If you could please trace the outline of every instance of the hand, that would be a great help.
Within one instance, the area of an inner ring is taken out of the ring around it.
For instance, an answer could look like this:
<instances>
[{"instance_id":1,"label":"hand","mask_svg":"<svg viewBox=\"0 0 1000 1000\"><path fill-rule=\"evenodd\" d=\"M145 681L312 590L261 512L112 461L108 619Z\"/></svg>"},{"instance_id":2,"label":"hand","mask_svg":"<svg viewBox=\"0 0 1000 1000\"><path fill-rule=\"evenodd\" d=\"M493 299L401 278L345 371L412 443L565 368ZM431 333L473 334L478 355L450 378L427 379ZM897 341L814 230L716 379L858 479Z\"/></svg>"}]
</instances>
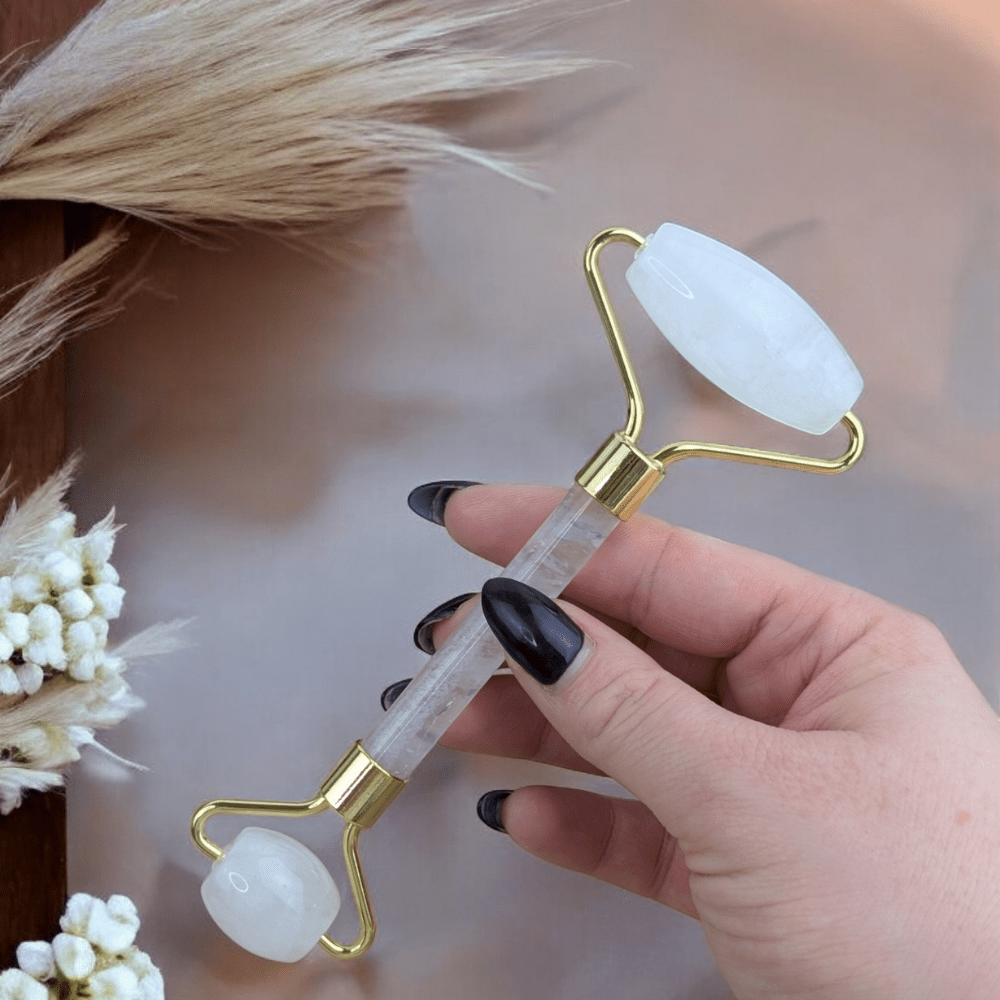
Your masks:
<instances>
[{"instance_id":1,"label":"hand","mask_svg":"<svg viewBox=\"0 0 1000 1000\"><path fill-rule=\"evenodd\" d=\"M559 680L546 686L523 669L537 653L510 645L513 677L494 677L441 741L457 749L528 759L612 777L637 797L632 801L554 787L520 788L503 801L500 822L514 842L541 858L658 900L699 920L723 974L738 998L996 999L1000 986L1000 723L936 629L920 616L773 558L638 515L615 532L567 590L559 606L589 641ZM560 491L537 487L473 486L451 495L445 513L447 531L463 546L499 565L506 564L561 498ZM462 612L434 627L439 646Z\"/></svg>"}]
</instances>

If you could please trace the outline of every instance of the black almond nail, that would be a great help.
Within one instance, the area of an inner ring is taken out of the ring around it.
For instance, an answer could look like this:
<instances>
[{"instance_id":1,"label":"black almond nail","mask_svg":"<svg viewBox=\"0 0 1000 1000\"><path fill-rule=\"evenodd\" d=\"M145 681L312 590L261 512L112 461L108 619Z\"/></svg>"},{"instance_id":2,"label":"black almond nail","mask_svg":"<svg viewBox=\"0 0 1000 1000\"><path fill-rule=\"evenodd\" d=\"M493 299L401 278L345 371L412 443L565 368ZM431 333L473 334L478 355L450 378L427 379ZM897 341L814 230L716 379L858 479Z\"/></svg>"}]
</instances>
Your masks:
<instances>
[{"instance_id":1,"label":"black almond nail","mask_svg":"<svg viewBox=\"0 0 1000 1000\"><path fill-rule=\"evenodd\" d=\"M478 801L476 808L479 819L486 825L496 831L506 833L501 814L504 801L510 796L513 790L494 790L485 793Z\"/></svg>"},{"instance_id":2,"label":"black almond nail","mask_svg":"<svg viewBox=\"0 0 1000 1000\"><path fill-rule=\"evenodd\" d=\"M554 684L563 675L583 646L584 633L552 600L533 588L516 580L500 577L485 582L482 591L482 607L486 621L507 653L533 677L544 685Z\"/></svg>"},{"instance_id":3,"label":"black almond nail","mask_svg":"<svg viewBox=\"0 0 1000 1000\"><path fill-rule=\"evenodd\" d=\"M471 598L476 596L475 592L469 592L455 597L439 605L421 619L415 628L413 635L413 640L418 649L428 654L433 654L435 650L433 639L433 626L453 615L461 605Z\"/></svg>"},{"instance_id":4,"label":"black almond nail","mask_svg":"<svg viewBox=\"0 0 1000 1000\"><path fill-rule=\"evenodd\" d=\"M480 484L474 481L436 481L419 486L410 493L407 500L410 509L420 516L438 525L444 526L444 513L448 500L455 491Z\"/></svg>"},{"instance_id":5,"label":"black almond nail","mask_svg":"<svg viewBox=\"0 0 1000 1000\"><path fill-rule=\"evenodd\" d=\"M413 678L406 678L390 685L381 693L381 705L383 709L387 711L398 698L410 683Z\"/></svg>"}]
</instances>

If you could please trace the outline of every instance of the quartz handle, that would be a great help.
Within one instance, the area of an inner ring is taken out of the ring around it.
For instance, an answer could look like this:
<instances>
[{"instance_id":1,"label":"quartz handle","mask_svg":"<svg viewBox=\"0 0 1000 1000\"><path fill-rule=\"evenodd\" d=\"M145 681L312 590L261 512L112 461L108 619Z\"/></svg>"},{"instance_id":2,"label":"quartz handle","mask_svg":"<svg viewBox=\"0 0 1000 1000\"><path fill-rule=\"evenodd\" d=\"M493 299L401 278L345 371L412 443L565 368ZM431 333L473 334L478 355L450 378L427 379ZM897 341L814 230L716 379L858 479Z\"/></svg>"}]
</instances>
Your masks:
<instances>
[{"instance_id":1,"label":"quartz handle","mask_svg":"<svg viewBox=\"0 0 1000 1000\"><path fill-rule=\"evenodd\" d=\"M367 753L394 776L405 781L502 662L505 653L485 621L481 608L477 604L397 699L379 723L361 743ZM617 518L576 484L500 575L522 581L552 598L558 596L620 522Z\"/></svg>"}]
</instances>

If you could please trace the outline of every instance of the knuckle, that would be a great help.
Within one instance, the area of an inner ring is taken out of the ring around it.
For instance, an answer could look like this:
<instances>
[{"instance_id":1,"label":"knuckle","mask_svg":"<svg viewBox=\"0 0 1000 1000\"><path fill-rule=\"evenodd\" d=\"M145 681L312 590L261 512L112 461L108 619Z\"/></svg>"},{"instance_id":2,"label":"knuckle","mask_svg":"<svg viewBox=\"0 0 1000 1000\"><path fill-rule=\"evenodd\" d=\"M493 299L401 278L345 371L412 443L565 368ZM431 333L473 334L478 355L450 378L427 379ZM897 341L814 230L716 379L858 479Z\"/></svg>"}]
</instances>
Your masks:
<instances>
[{"instance_id":1,"label":"knuckle","mask_svg":"<svg viewBox=\"0 0 1000 1000\"><path fill-rule=\"evenodd\" d=\"M656 674L645 667L636 666L605 676L597 676L574 698L581 723L581 735L588 744L599 748L605 752L612 752L620 746L634 742L646 719L662 710L662 687Z\"/></svg>"},{"instance_id":2,"label":"knuckle","mask_svg":"<svg viewBox=\"0 0 1000 1000\"><path fill-rule=\"evenodd\" d=\"M900 626L917 646L934 647L946 644L945 638L936 624L930 619L918 613L910 611L904 611L900 622Z\"/></svg>"},{"instance_id":3,"label":"knuckle","mask_svg":"<svg viewBox=\"0 0 1000 1000\"><path fill-rule=\"evenodd\" d=\"M935 623L923 615L913 611L892 607L891 612L880 619L870 630L872 640L879 649L890 648L907 658L923 661L929 657L936 658L949 655L950 651L947 640Z\"/></svg>"},{"instance_id":4,"label":"knuckle","mask_svg":"<svg viewBox=\"0 0 1000 1000\"><path fill-rule=\"evenodd\" d=\"M629 621L644 620L649 614L661 585L661 577L667 566L669 557L673 555L673 548L675 540L675 530L668 528L665 532L659 533L654 544L645 549L647 553L644 563L635 574L632 586L626 598Z\"/></svg>"}]
</instances>

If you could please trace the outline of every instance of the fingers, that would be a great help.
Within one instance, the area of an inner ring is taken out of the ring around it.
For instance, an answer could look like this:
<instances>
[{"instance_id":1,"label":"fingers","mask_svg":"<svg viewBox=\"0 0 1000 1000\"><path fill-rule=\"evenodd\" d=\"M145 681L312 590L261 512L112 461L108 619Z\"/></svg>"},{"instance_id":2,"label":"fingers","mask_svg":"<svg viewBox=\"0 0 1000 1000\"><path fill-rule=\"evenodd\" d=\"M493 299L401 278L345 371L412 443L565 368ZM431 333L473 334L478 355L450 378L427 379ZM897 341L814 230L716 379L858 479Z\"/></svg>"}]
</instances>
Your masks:
<instances>
[{"instance_id":1,"label":"fingers","mask_svg":"<svg viewBox=\"0 0 1000 1000\"><path fill-rule=\"evenodd\" d=\"M708 657L731 657L754 636L763 617L777 605L800 605L804 590L809 597L819 584L839 586L770 556L681 529L639 513L616 530L565 591L566 598L631 624L659 643ZM499 485L478 486L454 493L446 508L446 529L460 545L499 565L506 565L565 494L554 488Z\"/></svg>"},{"instance_id":2,"label":"fingers","mask_svg":"<svg viewBox=\"0 0 1000 1000\"><path fill-rule=\"evenodd\" d=\"M671 837L649 809L638 801L606 797L582 790L532 785L514 792L503 802L501 813L503 827L513 840L530 853L555 865L592 876L636 894L655 899L697 919L689 889L689 873L675 839Z\"/></svg>"},{"instance_id":3,"label":"fingers","mask_svg":"<svg viewBox=\"0 0 1000 1000\"><path fill-rule=\"evenodd\" d=\"M441 738L441 744L462 751L534 761L586 773L601 774L600 770L573 750L547 720L513 676L493 676ZM435 649L444 642L478 600L478 595L472 595L472 599L462 602L448 618L433 624L432 643Z\"/></svg>"},{"instance_id":4,"label":"fingers","mask_svg":"<svg viewBox=\"0 0 1000 1000\"><path fill-rule=\"evenodd\" d=\"M453 749L530 760L593 774L609 773L639 795L639 786L631 782L642 767L646 752L633 754L628 746L617 746L617 738L594 737L598 730L609 732L619 725L641 742L647 738L641 729L635 731L627 717L612 724L599 717L608 710L607 699L625 695L630 685L649 689L650 704L665 693L664 685L672 686L679 697L690 700L690 711L696 716L705 706L716 707L681 681L668 674L646 654L615 630L579 608L571 611L588 636L590 659L582 668L583 656L573 667L585 670L588 676L572 687L568 678L549 688L528 677L516 660L510 665L519 676L496 676L488 682L440 740ZM452 616L434 626L434 644L441 644L477 602L472 599L459 606ZM606 770L609 745L618 764L615 771ZM484 612L489 604L490 581L484 589ZM533 637L528 644L535 651L541 643ZM683 731L673 722L675 736ZM559 610L571 628L574 623ZM696 725L708 726L707 718ZM532 594L538 592L516 584ZM558 696L554 712L552 699Z\"/></svg>"},{"instance_id":5,"label":"fingers","mask_svg":"<svg viewBox=\"0 0 1000 1000\"><path fill-rule=\"evenodd\" d=\"M756 768L767 756L757 751L779 731L742 719L718 706L663 669L622 636L582 610L550 599L522 583L497 577L484 585L481 600L486 621L504 648L514 675L536 707L579 756L624 786L648 806L673 835L697 839L703 832L706 799L749 795L755 786Z\"/></svg>"},{"instance_id":6,"label":"fingers","mask_svg":"<svg viewBox=\"0 0 1000 1000\"><path fill-rule=\"evenodd\" d=\"M718 685L720 674L720 663L718 659L699 656L655 642L635 627L588 607L583 607L586 611L647 653L662 667L688 683L697 690L717 701L721 700ZM463 594L440 605L421 620L415 631L415 642L424 651L430 653L441 647L464 617L476 594Z\"/></svg>"},{"instance_id":7,"label":"fingers","mask_svg":"<svg viewBox=\"0 0 1000 1000\"><path fill-rule=\"evenodd\" d=\"M812 678L885 617L900 613L885 602L767 555L709 538L639 514L617 528L564 592L566 599L632 625L651 640L646 647L664 667L704 691L725 692L725 705L751 718L778 725ZM446 506L446 527L458 543L494 562L505 565L564 494L548 487L477 486L455 492Z\"/></svg>"},{"instance_id":8,"label":"fingers","mask_svg":"<svg viewBox=\"0 0 1000 1000\"><path fill-rule=\"evenodd\" d=\"M586 773L601 774L600 770L573 750L540 711L514 677L509 675L495 677L482 689L440 740L441 744L462 751L534 761Z\"/></svg>"}]
</instances>

